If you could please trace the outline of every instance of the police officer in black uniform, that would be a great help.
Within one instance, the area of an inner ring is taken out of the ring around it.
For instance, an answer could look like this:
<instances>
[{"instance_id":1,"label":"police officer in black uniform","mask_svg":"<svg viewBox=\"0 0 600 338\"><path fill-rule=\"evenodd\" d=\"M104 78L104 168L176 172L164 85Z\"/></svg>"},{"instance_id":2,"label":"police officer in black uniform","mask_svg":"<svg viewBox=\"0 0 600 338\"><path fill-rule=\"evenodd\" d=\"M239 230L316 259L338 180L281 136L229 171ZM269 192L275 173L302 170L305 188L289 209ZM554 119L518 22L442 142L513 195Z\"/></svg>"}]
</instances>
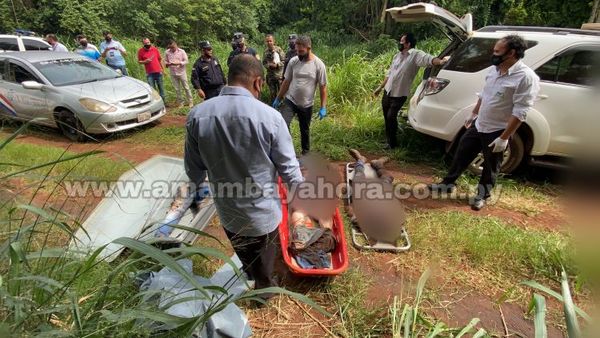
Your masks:
<instances>
[{"instance_id":1,"label":"police officer in black uniform","mask_svg":"<svg viewBox=\"0 0 600 338\"><path fill-rule=\"evenodd\" d=\"M236 32L233 37L232 44L232 48L235 48L230 53L227 61L227 65L229 66L234 57L241 54L249 54L255 57L259 60L261 60L256 51L256 50L246 45L246 40L242 32Z\"/></svg>"},{"instance_id":2,"label":"police officer in black uniform","mask_svg":"<svg viewBox=\"0 0 600 338\"><path fill-rule=\"evenodd\" d=\"M218 59L213 54L212 47L209 41L202 41L199 45L202 51L200 58L194 63L191 78L192 84L200 97L206 100L219 95L222 88L225 84L225 76Z\"/></svg>"},{"instance_id":3,"label":"police officer in black uniform","mask_svg":"<svg viewBox=\"0 0 600 338\"><path fill-rule=\"evenodd\" d=\"M297 56L297 53L295 47L296 42L297 38L297 34L290 34L288 37L288 49L285 56L283 71L283 77L285 76L285 72L288 64L291 59L296 56Z\"/></svg>"}]
</instances>

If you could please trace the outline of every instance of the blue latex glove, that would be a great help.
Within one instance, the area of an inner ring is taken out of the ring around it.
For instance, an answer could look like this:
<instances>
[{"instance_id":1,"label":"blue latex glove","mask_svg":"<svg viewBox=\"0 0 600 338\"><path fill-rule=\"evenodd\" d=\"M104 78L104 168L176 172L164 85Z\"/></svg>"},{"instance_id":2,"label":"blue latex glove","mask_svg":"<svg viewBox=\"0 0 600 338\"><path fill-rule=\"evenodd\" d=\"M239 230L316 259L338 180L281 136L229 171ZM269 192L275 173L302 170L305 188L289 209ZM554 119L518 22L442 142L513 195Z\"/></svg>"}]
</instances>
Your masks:
<instances>
[{"instance_id":1,"label":"blue latex glove","mask_svg":"<svg viewBox=\"0 0 600 338\"><path fill-rule=\"evenodd\" d=\"M281 105L281 100L279 98L275 98L275 99L272 104L272 107L276 109Z\"/></svg>"},{"instance_id":2,"label":"blue latex glove","mask_svg":"<svg viewBox=\"0 0 600 338\"><path fill-rule=\"evenodd\" d=\"M327 109L325 107L321 107L319 111L319 119L322 120L327 114Z\"/></svg>"}]
</instances>

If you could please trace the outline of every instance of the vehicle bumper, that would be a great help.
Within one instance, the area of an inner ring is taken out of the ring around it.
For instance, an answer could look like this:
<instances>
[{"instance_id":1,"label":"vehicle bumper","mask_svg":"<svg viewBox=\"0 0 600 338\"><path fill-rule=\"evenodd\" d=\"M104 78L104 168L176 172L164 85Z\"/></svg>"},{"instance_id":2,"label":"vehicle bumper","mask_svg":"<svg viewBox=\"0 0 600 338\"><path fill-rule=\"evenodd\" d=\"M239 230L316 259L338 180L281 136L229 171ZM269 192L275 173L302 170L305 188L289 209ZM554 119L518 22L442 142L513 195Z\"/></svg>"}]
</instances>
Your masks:
<instances>
[{"instance_id":1,"label":"vehicle bumper","mask_svg":"<svg viewBox=\"0 0 600 338\"><path fill-rule=\"evenodd\" d=\"M162 100L156 100L146 106L130 109L119 107L117 111L113 113L96 113L86 112L78 114L78 117L84 126L86 132L99 134L106 133L110 133L129 129L141 126L157 120L166 114L166 110ZM139 115L145 113L150 113L150 117L142 121L138 120Z\"/></svg>"},{"instance_id":2,"label":"vehicle bumper","mask_svg":"<svg viewBox=\"0 0 600 338\"><path fill-rule=\"evenodd\" d=\"M412 128L421 133L450 142L454 140L462 127L465 119L465 110L460 109L454 110L437 103L435 95L427 96L419 101L419 95L415 94L409 101L408 118L408 122ZM417 93L421 92L417 89Z\"/></svg>"}]
</instances>

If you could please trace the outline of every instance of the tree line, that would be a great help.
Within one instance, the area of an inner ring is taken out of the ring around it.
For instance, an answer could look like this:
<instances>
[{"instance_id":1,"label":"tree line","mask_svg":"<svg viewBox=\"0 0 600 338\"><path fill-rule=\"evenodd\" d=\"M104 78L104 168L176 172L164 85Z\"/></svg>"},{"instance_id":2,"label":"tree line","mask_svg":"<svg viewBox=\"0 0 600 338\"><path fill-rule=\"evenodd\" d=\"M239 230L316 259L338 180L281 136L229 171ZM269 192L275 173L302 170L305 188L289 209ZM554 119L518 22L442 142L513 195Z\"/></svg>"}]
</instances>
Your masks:
<instances>
[{"instance_id":1,"label":"tree line","mask_svg":"<svg viewBox=\"0 0 600 338\"><path fill-rule=\"evenodd\" d=\"M241 31L252 37L282 29L298 32L322 31L341 36L353 35L366 40L374 39L383 34L394 35L407 28L393 23L385 9L417 2L402 0L303 0L150 0L146 1L126 0L0 0L0 33L11 33L18 28L35 31L40 34L53 33L65 36L73 36L81 33L100 37L102 30L110 30L118 35L130 37L148 36L162 42L174 37L184 45L193 45L201 38L228 39L234 31ZM598 0L437 0L436 4L460 16L468 12L473 14L475 28L495 24L568 27L577 28L589 20L596 21L600 20ZM433 28L423 25L420 34L430 34Z\"/></svg>"}]
</instances>

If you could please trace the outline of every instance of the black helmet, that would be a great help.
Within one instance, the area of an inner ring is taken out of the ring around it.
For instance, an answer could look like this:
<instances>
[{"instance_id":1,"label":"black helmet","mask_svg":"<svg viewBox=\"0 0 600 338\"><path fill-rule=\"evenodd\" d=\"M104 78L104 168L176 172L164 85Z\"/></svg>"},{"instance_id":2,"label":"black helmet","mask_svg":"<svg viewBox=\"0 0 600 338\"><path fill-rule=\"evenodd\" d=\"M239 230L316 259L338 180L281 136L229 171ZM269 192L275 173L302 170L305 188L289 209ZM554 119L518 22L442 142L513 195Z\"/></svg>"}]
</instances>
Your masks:
<instances>
[{"instance_id":1,"label":"black helmet","mask_svg":"<svg viewBox=\"0 0 600 338\"><path fill-rule=\"evenodd\" d=\"M202 49L212 49L212 47L209 41L202 41L199 43L199 47Z\"/></svg>"}]
</instances>

